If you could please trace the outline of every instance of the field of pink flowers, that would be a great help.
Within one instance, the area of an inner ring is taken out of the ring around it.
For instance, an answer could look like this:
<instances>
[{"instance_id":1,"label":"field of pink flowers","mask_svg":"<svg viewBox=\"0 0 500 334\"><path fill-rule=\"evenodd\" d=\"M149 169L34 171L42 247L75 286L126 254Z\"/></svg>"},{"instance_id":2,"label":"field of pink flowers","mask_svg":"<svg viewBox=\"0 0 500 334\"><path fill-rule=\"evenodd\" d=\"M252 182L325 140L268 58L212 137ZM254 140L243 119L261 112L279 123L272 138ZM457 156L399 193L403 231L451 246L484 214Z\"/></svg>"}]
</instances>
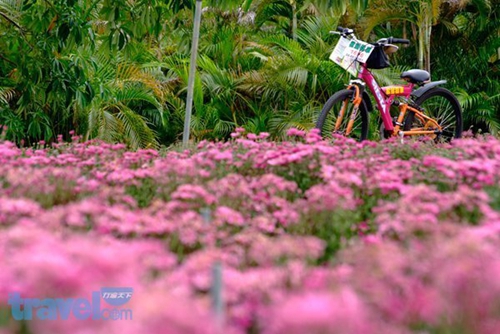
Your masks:
<instances>
[{"instance_id":1,"label":"field of pink flowers","mask_svg":"<svg viewBox=\"0 0 500 334\"><path fill-rule=\"evenodd\" d=\"M204 333L322 334L326 333L385 334L423 333L444 334L500 333L500 141L492 137L469 138L442 145L419 141L402 144L396 141L358 143L340 138L331 143L321 141L316 134L291 130L289 142L268 142L265 135L234 133L232 141L224 143L201 142L196 149L128 152L124 146L93 142L60 143L40 149L20 149L8 142L0 142L0 333L98 333L163 333L167 334ZM56 298L89 297L91 292L106 287L133 287L134 294L127 306L133 310L133 320L108 321L82 320L48 320L14 321L7 299L13 290L28 298ZM213 268L221 268L222 290L213 293ZM216 317L213 296L222 297L223 302Z\"/></svg>"}]
</instances>

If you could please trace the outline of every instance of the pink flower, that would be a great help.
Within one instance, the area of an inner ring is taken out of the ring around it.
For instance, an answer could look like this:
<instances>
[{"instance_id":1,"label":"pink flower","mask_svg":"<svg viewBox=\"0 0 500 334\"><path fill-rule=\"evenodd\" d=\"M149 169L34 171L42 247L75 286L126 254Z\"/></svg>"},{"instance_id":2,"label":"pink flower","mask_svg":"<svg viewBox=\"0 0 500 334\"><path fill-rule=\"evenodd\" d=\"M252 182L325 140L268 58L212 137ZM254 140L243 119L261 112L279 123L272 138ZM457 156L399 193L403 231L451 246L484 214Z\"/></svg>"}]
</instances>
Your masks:
<instances>
[{"instance_id":1,"label":"pink flower","mask_svg":"<svg viewBox=\"0 0 500 334\"><path fill-rule=\"evenodd\" d=\"M258 139L265 139L269 137L270 135L270 134L266 132L262 132L258 135Z\"/></svg>"},{"instance_id":2,"label":"pink flower","mask_svg":"<svg viewBox=\"0 0 500 334\"><path fill-rule=\"evenodd\" d=\"M279 333L300 334L307 333L311 334L336 333L344 333L348 334L361 333L378 333L376 324L371 317L370 312L356 293L350 289L345 288L335 293L331 293L326 291L316 292L308 292L294 296L290 296L280 303L276 303L271 309L268 316L263 316L263 333L270 334Z\"/></svg>"},{"instance_id":3,"label":"pink flower","mask_svg":"<svg viewBox=\"0 0 500 334\"><path fill-rule=\"evenodd\" d=\"M322 139L321 135L320 134L320 130L315 128L309 131L306 136L306 143L312 144L320 142Z\"/></svg>"},{"instance_id":4,"label":"pink flower","mask_svg":"<svg viewBox=\"0 0 500 334\"><path fill-rule=\"evenodd\" d=\"M252 133L248 133L247 136L248 139L251 140L257 140L259 138L256 134Z\"/></svg>"},{"instance_id":5,"label":"pink flower","mask_svg":"<svg viewBox=\"0 0 500 334\"><path fill-rule=\"evenodd\" d=\"M172 199L183 200L199 200L207 204L211 204L215 202L215 197L209 193L206 189L202 187L197 185L183 184L178 187L172 194Z\"/></svg>"},{"instance_id":6,"label":"pink flower","mask_svg":"<svg viewBox=\"0 0 500 334\"><path fill-rule=\"evenodd\" d=\"M300 137L305 137L306 134L305 131L294 128L291 128L287 130L287 136L291 137L295 136Z\"/></svg>"},{"instance_id":7,"label":"pink flower","mask_svg":"<svg viewBox=\"0 0 500 334\"><path fill-rule=\"evenodd\" d=\"M220 221L222 223L226 223L230 225L240 226L244 226L245 221L242 215L237 211L225 206L218 206L215 212L215 217L216 221Z\"/></svg>"}]
</instances>

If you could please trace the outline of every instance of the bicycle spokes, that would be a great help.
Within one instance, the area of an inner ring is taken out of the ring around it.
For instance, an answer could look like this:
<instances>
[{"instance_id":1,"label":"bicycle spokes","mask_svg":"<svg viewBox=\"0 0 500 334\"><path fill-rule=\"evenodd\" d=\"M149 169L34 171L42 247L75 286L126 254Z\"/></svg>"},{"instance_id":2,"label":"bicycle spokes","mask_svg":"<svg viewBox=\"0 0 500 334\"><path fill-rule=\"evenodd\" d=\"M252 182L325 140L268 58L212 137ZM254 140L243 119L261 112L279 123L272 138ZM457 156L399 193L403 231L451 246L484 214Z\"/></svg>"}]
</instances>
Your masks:
<instances>
[{"instance_id":1,"label":"bicycle spokes","mask_svg":"<svg viewBox=\"0 0 500 334\"><path fill-rule=\"evenodd\" d=\"M368 131L368 112L362 99L351 89L345 89L336 93L327 101L320 114L316 126L320 131L321 135L326 138L332 138L334 135L347 136L357 140L362 140L366 139Z\"/></svg>"},{"instance_id":2,"label":"bicycle spokes","mask_svg":"<svg viewBox=\"0 0 500 334\"><path fill-rule=\"evenodd\" d=\"M350 98L346 98L342 103L337 113L337 118L335 121L335 126L331 134L346 136L353 136L357 138L361 136L359 135L361 125L359 121L359 105L354 105Z\"/></svg>"},{"instance_id":3,"label":"bicycle spokes","mask_svg":"<svg viewBox=\"0 0 500 334\"><path fill-rule=\"evenodd\" d=\"M442 138L446 141L460 136L462 129L461 111L458 101L450 92L442 88L436 88L423 95L416 103L416 108L409 107L411 111L408 116L405 127L405 135L411 135L426 134L432 138L437 139Z\"/></svg>"}]
</instances>

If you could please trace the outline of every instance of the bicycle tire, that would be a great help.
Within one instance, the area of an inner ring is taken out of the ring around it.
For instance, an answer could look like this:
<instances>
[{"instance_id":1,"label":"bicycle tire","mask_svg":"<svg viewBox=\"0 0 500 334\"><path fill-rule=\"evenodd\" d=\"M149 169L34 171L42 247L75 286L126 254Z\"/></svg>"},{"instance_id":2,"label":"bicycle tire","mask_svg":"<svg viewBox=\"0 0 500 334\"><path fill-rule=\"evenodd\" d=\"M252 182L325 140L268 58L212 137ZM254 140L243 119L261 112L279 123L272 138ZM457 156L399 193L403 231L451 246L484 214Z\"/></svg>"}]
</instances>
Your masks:
<instances>
[{"instance_id":1,"label":"bicycle tire","mask_svg":"<svg viewBox=\"0 0 500 334\"><path fill-rule=\"evenodd\" d=\"M341 125L340 130L337 134L345 135L344 131L352 111L353 103L352 103L354 91L349 89L345 89L337 92L328 99L322 109L316 124L316 128L320 130L320 133L323 138L329 138L333 133L335 121L337 120L338 113L343 103L347 100L348 110ZM365 102L362 101L359 107L357 115L354 124L353 129L348 137L361 141L367 139L368 135L369 121L367 108ZM335 109L338 105L339 109Z\"/></svg>"},{"instance_id":2,"label":"bicycle tire","mask_svg":"<svg viewBox=\"0 0 500 334\"><path fill-rule=\"evenodd\" d=\"M436 141L443 137L445 141L450 141L451 139L460 138L463 130L462 115L461 107L459 102L453 93L446 89L441 87L435 87L426 92L415 101L415 104L422 109L425 115L438 120L438 124L446 129L443 133L436 137ZM404 128L405 131L410 131L415 126L417 127L422 125L418 119L416 120L414 112L409 111L405 121ZM449 107L446 110L444 104L437 104L440 99L449 103ZM447 123L454 121L454 127L452 127L453 123ZM446 125L442 122L446 120Z\"/></svg>"}]
</instances>

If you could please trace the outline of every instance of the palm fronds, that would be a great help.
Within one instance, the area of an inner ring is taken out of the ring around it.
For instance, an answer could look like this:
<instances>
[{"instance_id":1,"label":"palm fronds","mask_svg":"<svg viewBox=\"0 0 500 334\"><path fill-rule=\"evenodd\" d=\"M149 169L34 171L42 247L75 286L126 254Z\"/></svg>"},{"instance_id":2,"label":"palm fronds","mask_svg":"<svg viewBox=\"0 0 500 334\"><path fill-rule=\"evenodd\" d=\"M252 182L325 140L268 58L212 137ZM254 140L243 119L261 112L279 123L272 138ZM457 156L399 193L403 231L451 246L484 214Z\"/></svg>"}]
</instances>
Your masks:
<instances>
[{"instance_id":1,"label":"palm fronds","mask_svg":"<svg viewBox=\"0 0 500 334\"><path fill-rule=\"evenodd\" d=\"M462 106L465 126L463 127L466 129L474 125L481 127L481 126L486 127L487 131L495 135L500 134L500 115L499 111L500 99L500 94L492 96L488 96L483 92L474 93L470 94L463 90L456 94Z\"/></svg>"}]
</instances>

